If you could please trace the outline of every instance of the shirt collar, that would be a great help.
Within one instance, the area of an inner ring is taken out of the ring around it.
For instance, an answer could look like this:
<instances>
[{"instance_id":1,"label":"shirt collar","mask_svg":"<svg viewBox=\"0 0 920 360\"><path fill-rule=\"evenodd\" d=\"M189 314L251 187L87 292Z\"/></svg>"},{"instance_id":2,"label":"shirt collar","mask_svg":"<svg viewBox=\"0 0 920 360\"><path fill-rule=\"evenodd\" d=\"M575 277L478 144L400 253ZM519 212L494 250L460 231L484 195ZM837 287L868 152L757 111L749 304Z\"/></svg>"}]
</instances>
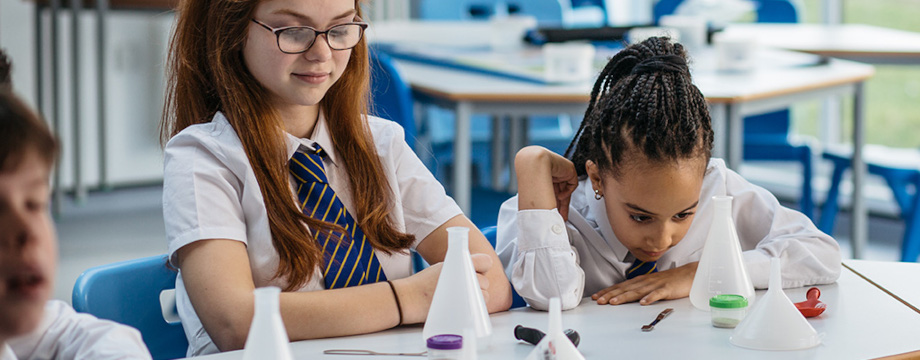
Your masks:
<instances>
[{"instance_id":1,"label":"shirt collar","mask_svg":"<svg viewBox=\"0 0 920 360\"><path fill-rule=\"evenodd\" d=\"M289 133L285 132L287 150L288 158L291 158L299 149L310 150L314 149L314 144L319 144L328 155L327 160L337 166L337 156L332 142L331 135L328 130L327 123L323 111L320 111L312 134L310 138L299 138Z\"/></svg>"},{"instance_id":2,"label":"shirt collar","mask_svg":"<svg viewBox=\"0 0 920 360\"><path fill-rule=\"evenodd\" d=\"M604 197L596 201L590 178L588 179L583 191L591 215L597 224L603 238L607 242L617 259L626 262L630 256L630 252L619 240L613 232L606 210Z\"/></svg>"}]
</instances>

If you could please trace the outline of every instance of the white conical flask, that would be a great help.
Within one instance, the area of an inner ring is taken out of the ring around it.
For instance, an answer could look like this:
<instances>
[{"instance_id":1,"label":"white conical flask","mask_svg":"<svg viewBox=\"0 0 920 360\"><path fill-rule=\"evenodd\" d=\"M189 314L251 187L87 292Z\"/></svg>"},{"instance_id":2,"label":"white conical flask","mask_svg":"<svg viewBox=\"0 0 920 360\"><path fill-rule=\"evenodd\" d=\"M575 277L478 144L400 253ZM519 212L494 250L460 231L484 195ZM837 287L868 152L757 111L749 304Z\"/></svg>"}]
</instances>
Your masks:
<instances>
[{"instance_id":1,"label":"white conical flask","mask_svg":"<svg viewBox=\"0 0 920 360\"><path fill-rule=\"evenodd\" d=\"M276 287L264 287L255 289L255 309L252 324L245 345L243 356L243 360L273 359L278 360L293 360L289 339L280 314L280 289Z\"/></svg>"},{"instance_id":2,"label":"white conical flask","mask_svg":"<svg viewBox=\"0 0 920 360\"><path fill-rule=\"evenodd\" d=\"M584 360L585 358L577 349L570 339L564 334L561 323L561 303L560 299L555 297L550 299L549 308L549 322L546 334L530 353L525 360L551 359L556 360Z\"/></svg>"},{"instance_id":3,"label":"white conical flask","mask_svg":"<svg viewBox=\"0 0 920 360\"><path fill-rule=\"evenodd\" d=\"M447 229L448 233L448 248L423 331L423 340L436 335L446 334L463 335L465 329L473 329L481 347L489 347L492 328L489 316L471 258L468 242L469 229L465 227L452 227ZM464 339L464 344L469 340Z\"/></svg>"},{"instance_id":4,"label":"white conical flask","mask_svg":"<svg viewBox=\"0 0 920 360\"><path fill-rule=\"evenodd\" d=\"M714 212L711 226L693 282L689 296L692 304L699 310L710 311L709 301L711 297L722 294L732 294L744 296L753 305L755 293L753 286L744 266L739 238L732 217L732 196L712 196Z\"/></svg>"}]
</instances>

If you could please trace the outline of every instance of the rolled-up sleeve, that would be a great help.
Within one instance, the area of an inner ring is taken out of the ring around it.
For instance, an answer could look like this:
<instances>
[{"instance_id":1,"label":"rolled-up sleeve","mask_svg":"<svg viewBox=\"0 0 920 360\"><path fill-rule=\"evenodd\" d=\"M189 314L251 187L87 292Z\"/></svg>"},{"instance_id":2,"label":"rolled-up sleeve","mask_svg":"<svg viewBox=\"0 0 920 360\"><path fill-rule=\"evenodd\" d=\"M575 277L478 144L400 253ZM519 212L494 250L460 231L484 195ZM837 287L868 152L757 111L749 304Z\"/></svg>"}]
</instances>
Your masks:
<instances>
[{"instance_id":1,"label":"rolled-up sleeve","mask_svg":"<svg viewBox=\"0 0 920 360\"><path fill-rule=\"evenodd\" d=\"M579 263L576 250L571 244L570 237L580 235L573 229L568 227L557 210L517 210L517 197L513 197L503 204L499 213L496 249L505 267L506 273L518 294L527 301L530 306L539 310L547 310L551 298L556 297L560 298L563 310L577 307L584 293L585 274Z\"/></svg>"},{"instance_id":2,"label":"rolled-up sleeve","mask_svg":"<svg viewBox=\"0 0 920 360\"><path fill-rule=\"evenodd\" d=\"M228 239L246 242L246 222L241 202L242 182L231 170L216 143L210 145L202 131L190 131L178 134L168 143L165 149L163 207L170 263L176 265L175 253L178 249L192 242L204 239Z\"/></svg>"},{"instance_id":3,"label":"rolled-up sleeve","mask_svg":"<svg viewBox=\"0 0 920 360\"><path fill-rule=\"evenodd\" d=\"M463 213L454 200L447 195L443 186L426 167L406 142L402 128L395 123L385 120L376 120L387 122L386 134L375 134L375 136L391 136L389 155L381 161L393 161L391 178L395 177L399 199L402 205L401 209L397 206L396 211L402 211L407 232L416 235L416 242L412 246L413 250L423 240L436 229L449 220Z\"/></svg>"}]
</instances>

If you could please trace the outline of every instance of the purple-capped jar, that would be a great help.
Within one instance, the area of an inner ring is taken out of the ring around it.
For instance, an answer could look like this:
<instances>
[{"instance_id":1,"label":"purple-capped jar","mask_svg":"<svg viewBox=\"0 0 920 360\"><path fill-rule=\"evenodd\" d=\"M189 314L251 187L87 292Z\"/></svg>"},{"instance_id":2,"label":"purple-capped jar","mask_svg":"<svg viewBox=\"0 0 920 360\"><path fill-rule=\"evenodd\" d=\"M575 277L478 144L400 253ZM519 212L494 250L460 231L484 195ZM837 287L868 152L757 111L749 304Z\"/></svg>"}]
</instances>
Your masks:
<instances>
[{"instance_id":1,"label":"purple-capped jar","mask_svg":"<svg viewBox=\"0 0 920 360\"><path fill-rule=\"evenodd\" d=\"M450 334L434 335L427 339L428 357L429 360L461 360L463 355L463 342L462 336Z\"/></svg>"}]
</instances>

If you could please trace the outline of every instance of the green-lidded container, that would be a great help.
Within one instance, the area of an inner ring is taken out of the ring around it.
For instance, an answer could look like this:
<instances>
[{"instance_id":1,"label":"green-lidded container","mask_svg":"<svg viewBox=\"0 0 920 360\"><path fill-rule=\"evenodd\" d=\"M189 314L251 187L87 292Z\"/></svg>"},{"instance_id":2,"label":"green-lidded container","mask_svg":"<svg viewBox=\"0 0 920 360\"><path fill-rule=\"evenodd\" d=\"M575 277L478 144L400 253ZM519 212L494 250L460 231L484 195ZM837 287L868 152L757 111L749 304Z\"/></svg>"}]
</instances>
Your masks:
<instances>
[{"instance_id":1,"label":"green-lidded container","mask_svg":"<svg viewBox=\"0 0 920 360\"><path fill-rule=\"evenodd\" d=\"M720 294L709 299L710 307L712 318L712 325L721 328L734 328L745 317L748 306L748 301L744 296L732 294Z\"/></svg>"}]
</instances>

